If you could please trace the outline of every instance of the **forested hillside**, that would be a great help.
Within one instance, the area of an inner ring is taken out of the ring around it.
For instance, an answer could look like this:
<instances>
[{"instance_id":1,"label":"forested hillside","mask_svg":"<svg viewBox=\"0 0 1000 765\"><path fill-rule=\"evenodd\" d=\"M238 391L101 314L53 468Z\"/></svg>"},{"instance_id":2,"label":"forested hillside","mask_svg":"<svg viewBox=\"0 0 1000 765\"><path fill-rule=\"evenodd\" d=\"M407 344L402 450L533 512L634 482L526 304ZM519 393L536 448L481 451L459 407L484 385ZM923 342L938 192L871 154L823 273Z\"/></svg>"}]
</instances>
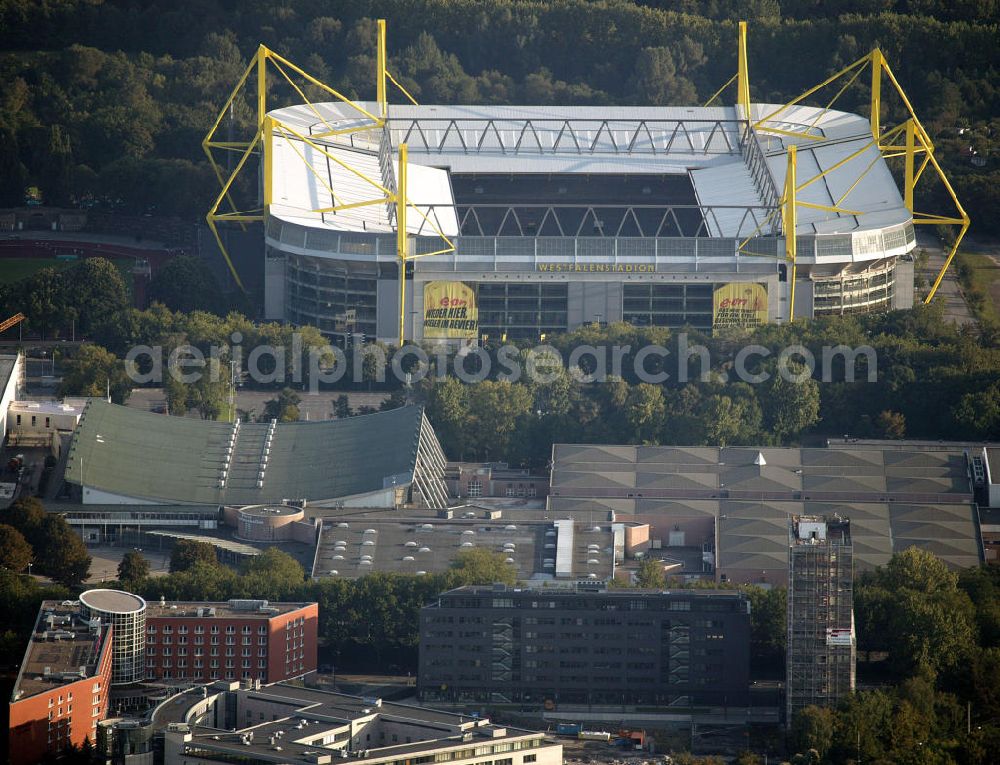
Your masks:
<instances>
[{"instance_id":1,"label":"forested hillside","mask_svg":"<svg viewBox=\"0 0 1000 765\"><path fill-rule=\"evenodd\" d=\"M139 0L0 0L0 193L0 206L21 203L25 186L37 186L46 202L95 204L112 210L198 215L208 206L214 182L200 152L200 141L258 43L264 43L352 97L374 96L374 18L389 19L390 67L421 102L694 104L705 101L735 71L735 21L748 18L753 100L786 100L880 45L933 137L974 222L973 233L997 233L1000 225L992 211L1000 198L1000 176L994 143L1000 131L1000 51L997 0L839 0L742 0L626 2L622 0L342 0L330 2L315 0L179 0L168 4ZM862 77L837 106L863 109L868 97Z\"/></svg>"}]
</instances>

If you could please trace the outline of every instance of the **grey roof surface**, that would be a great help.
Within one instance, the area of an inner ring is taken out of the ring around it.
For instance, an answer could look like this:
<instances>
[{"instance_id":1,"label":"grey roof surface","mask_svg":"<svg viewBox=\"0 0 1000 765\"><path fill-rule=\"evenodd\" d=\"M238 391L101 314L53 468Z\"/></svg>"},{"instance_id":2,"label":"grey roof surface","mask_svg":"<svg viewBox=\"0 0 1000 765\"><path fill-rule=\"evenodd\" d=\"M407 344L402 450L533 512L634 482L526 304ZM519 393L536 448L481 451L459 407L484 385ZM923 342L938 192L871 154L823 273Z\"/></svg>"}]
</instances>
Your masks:
<instances>
[{"instance_id":1,"label":"grey roof surface","mask_svg":"<svg viewBox=\"0 0 1000 765\"><path fill-rule=\"evenodd\" d=\"M72 601L60 601L46 600L41 603L35 626L25 652L17 679L11 691L11 702L56 689L60 685L87 677L96 676L103 652L111 651L108 630L104 626L93 632L81 613L79 603ZM62 634L57 639L48 635L50 629L46 619L47 614L54 617L54 629ZM79 674L81 667L85 672Z\"/></svg>"},{"instance_id":2,"label":"grey roof surface","mask_svg":"<svg viewBox=\"0 0 1000 765\"><path fill-rule=\"evenodd\" d=\"M229 731L193 723L191 744L199 749L197 758L206 760L298 763L335 762L389 762L423 753L432 758L436 751L529 738L543 745L551 744L541 734L508 726L493 725L488 719L380 700L377 707L371 699L277 683L257 690L239 689L230 692L245 699L247 705L255 701L266 705L274 719ZM357 731L377 732L378 726L365 727L368 722L384 722L388 726L397 726L416 739L412 742L383 745L373 742L362 749L353 749L344 745L324 745L321 740L347 730L353 721ZM192 718L195 705L204 700L199 693L181 695L168 700L154 713L154 725L160 729L169 723ZM208 691L217 693L228 690L228 685L214 684Z\"/></svg>"},{"instance_id":3,"label":"grey roof surface","mask_svg":"<svg viewBox=\"0 0 1000 765\"><path fill-rule=\"evenodd\" d=\"M109 589L92 589L80 594L80 600L82 604L90 608L104 612L126 614L140 611L145 607L146 603L144 599L136 595L124 591Z\"/></svg>"},{"instance_id":4,"label":"grey roof surface","mask_svg":"<svg viewBox=\"0 0 1000 765\"><path fill-rule=\"evenodd\" d=\"M261 554L261 549L233 539L217 536L194 534L171 530L151 530L146 532L151 537L175 540L181 540L205 543L231 554L248 557L252 557Z\"/></svg>"},{"instance_id":5,"label":"grey roof surface","mask_svg":"<svg viewBox=\"0 0 1000 765\"><path fill-rule=\"evenodd\" d=\"M265 606L259 608L241 607L239 599L227 601L166 601L163 606L157 601L149 602L147 608L147 618L182 618L219 619L237 617L244 619L270 619L276 616L290 613L311 605L311 602L278 602L262 600ZM207 607L212 609L212 613L207 615L204 611Z\"/></svg>"},{"instance_id":6,"label":"grey roof surface","mask_svg":"<svg viewBox=\"0 0 1000 765\"><path fill-rule=\"evenodd\" d=\"M551 496L578 498L746 499L899 501L968 503L972 500L963 451L902 451L867 448L848 453L823 448L735 448L555 445L551 487ZM766 464L754 464L758 454L762 455Z\"/></svg>"},{"instance_id":7,"label":"grey roof surface","mask_svg":"<svg viewBox=\"0 0 1000 765\"><path fill-rule=\"evenodd\" d=\"M526 580L537 574L555 574L557 535L551 521L540 518L542 511L534 511L534 519L505 517L497 520L418 517L400 520L348 515L324 520L313 569L313 576L354 578L375 571L415 574L421 572L432 574L448 570L456 557L464 551L481 548L504 554L516 570L519 579ZM603 518L598 520L578 519L573 538L571 557L574 576L584 578L592 573L602 579L612 575L613 537L610 527ZM599 545L596 553L591 552L591 544ZM370 563L363 563L364 556L370 556ZM599 524L600 531L592 531Z\"/></svg>"},{"instance_id":8,"label":"grey roof surface","mask_svg":"<svg viewBox=\"0 0 1000 765\"><path fill-rule=\"evenodd\" d=\"M224 487L219 485L234 424L165 416L94 400L90 401L73 436L65 477L69 482L121 496L166 504L263 504L289 498L304 498L316 502L380 491L391 485L403 486L412 482L423 418L421 407L409 406L389 411L331 421L277 423L261 486L257 486L269 424L243 423L238 430Z\"/></svg>"},{"instance_id":9,"label":"grey roof surface","mask_svg":"<svg viewBox=\"0 0 1000 765\"><path fill-rule=\"evenodd\" d=\"M629 519L651 523L654 538L673 523L707 519L717 524L716 566L721 572L779 578L787 571L789 517L796 515L841 515L850 519L856 566L860 571L887 563L892 554L914 545L933 552L955 569L977 565L981 558L976 516L963 448L904 449L866 444L853 449L735 448L556 445L547 509L551 515L614 513L618 521ZM760 453L765 465L755 464Z\"/></svg>"},{"instance_id":10,"label":"grey roof surface","mask_svg":"<svg viewBox=\"0 0 1000 765\"><path fill-rule=\"evenodd\" d=\"M18 358L14 355L5 354L0 356L0 392L5 390Z\"/></svg>"}]
</instances>

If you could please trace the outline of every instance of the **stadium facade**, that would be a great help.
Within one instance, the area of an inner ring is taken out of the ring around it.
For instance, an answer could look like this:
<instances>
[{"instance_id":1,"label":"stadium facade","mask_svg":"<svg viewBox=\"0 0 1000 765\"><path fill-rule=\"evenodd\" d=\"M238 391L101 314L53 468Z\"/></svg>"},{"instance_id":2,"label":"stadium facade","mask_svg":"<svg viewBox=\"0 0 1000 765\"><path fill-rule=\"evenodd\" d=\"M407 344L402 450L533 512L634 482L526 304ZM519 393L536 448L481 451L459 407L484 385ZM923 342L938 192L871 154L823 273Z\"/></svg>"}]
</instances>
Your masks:
<instances>
[{"instance_id":1,"label":"stadium facade","mask_svg":"<svg viewBox=\"0 0 1000 765\"><path fill-rule=\"evenodd\" d=\"M262 221L266 318L317 326L329 336L365 335L363 339L470 342L532 339L594 323L626 321L638 326L714 328L788 321L801 317L872 312L913 306L914 224L961 226L950 253L925 299L932 299L970 222L934 156L934 146L879 49L868 54L786 104L752 103L744 22L739 25L736 74L704 107L419 105L386 68L385 22L377 22L376 101L353 101L261 45L202 144L223 185L207 218L225 258L230 259L217 224ZM222 123L253 82L256 73L256 131L244 141L221 140ZM914 212L914 192L921 179L937 176L956 209L949 215ZM259 195L245 211L232 199L237 174L257 166ZM862 116L832 108L854 83L870 88L870 111ZM273 70L292 85L298 102L273 109L267 76ZM900 124L883 125L883 98L899 101ZM224 172L218 153L240 152L235 169ZM711 105L732 83L737 89L735 104ZM391 106L386 95L392 83L411 103ZM294 76L327 99L310 102ZM886 160L902 157L899 188Z\"/></svg>"},{"instance_id":2,"label":"stadium facade","mask_svg":"<svg viewBox=\"0 0 1000 765\"><path fill-rule=\"evenodd\" d=\"M366 206L329 213L312 210L363 201L371 192L351 171L369 172L398 163L398 145L407 143L410 161L408 198L454 243L454 251L412 260L407 282L405 336L416 340L467 337L530 339L596 322L626 321L639 326L698 327L788 321L791 286L777 214L778 191L784 183L788 138L757 133L738 117L738 108L391 106L385 133L345 139L333 136L315 141L347 165L326 162L326 178L308 172L298 155L317 165L326 157L292 133L279 129L273 140L272 200L266 232L266 308L268 318L315 325L328 334L352 332L395 341L399 311L398 264L394 223L384 206ZM796 317L909 308L913 300L913 269L908 255L915 245L912 217L872 139L867 118L809 107L792 107L782 119L814 129L823 141L802 141L798 152L799 174L824 172L869 144L854 160L803 191L804 200L833 206L856 180L853 162L875 165L844 199L858 216L813 209L799 211ZM307 135L324 126L309 106L297 106L272 112L274 119ZM410 215L410 239L416 255L440 248L440 239L421 216ZM336 127L355 119L349 105L316 104L325 121ZM779 107L752 105L758 117Z\"/></svg>"}]
</instances>

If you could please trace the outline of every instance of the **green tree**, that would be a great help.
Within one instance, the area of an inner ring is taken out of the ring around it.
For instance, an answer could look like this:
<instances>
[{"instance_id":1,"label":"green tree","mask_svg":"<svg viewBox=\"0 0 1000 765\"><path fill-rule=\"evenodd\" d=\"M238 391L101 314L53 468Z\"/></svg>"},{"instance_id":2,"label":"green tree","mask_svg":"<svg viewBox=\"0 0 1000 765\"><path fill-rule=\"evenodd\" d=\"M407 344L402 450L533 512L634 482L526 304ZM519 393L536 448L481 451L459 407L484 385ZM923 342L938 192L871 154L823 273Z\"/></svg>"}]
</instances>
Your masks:
<instances>
[{"instance_id":1,"label":"green tree","mask_svg":"<svg viewBox=\"0 0 1000 765\"><path fill-rule=\"evenodd\" d=\"M815 750L821 758L829 751L833 743L835 722L836 718L834 710L811 705L797 712L793 718L791 730L791 745L794 750L800 752Z\"/></svg>"},{"instance_id":2,"label":"green tree","mask_svg":"<svg viewBox=\"0 0 1000 765\"><path fill-rule=\"evenodd\" d=\"M883 650L889 653L889 667L898 678L905 678L918 670L936 672L952 669L963 665L976 641L975 609L968 596L957 587L958 576L929 551L912 547L894 555L886 566L862 574L858 579L855 590L855 611L858 622L859 643L862 650Z\"/></svg>"},{"instance_id":3,"label":"green tree","mask_svg":"<svg viewBox=\"0 0 1000 765\"><path fill-rule=\"evenodd\" d=\"M64 206L70 202L71 185L73 162L69 136L61 125L50 125L43 139L47 144L41 154L38 182L41 187L46 204L56 206Z\"/></svg>"},{"instance_id":4,"label":"green tree","mask_svg":"<svg viewBox=\"0 0 1000 765\"><path fill-rule=\"evenodd\" d=\"M296 597L304 583L304 569L292 556L274 547L269 547L259 555L251 557L242 568L242 576L239 583L247 595L253 597L265 592L269 598L278 600Z\"/></svg>"},{"instance_id":5,"label":"green tree","mask_svg":"<svg viewBox=\"0 0 1000 765\"><path fill-rule=\"evenodd\" d=\"M265 404L262 421L268 422L272 420L277 420L281 422L290 422L297 421L300 417L299 405L302 399L292 388L284 388L276 398L268 400Z\"/></svg>"},{"instance_id":6,"label":"green tree","mask_svg":"<svg viewBox=\"0 0 1000 765\"><path fill-rule=\"evenodd\" d=\"M120 271L110 260L98 257L84 259L65 273L64 278L68 284L69 303L75 314L78 330L82 334L87 334L96 328L109 322L114 322L130 305L129 291Z\"/></svg>"},{"instance_id":7,"label":"green tree","mask_svg":"<svg viewBox=\"0 0 1000 765\"><path fill-rule=\"evenodd\" d=\"M71 307L66 282L54 268L44 268L17 284L23 289L20 306L26 315L29 326L45 332L69 325L75 315Z\"/></svg>"},{"instance_id":8,"label":"green tree","mask_svg":"<svg viewBox=\"0 0 1000 765\"><path fill-rule=\"evenodd\" d=\"M662 47L648 47L640 50L636 59L634 74L630 85L638 104L663 106L668 105L690 104L697 101L697 95L694 86L689 79L678 74L676 65L670 49Z\"/></svg>"},{"instance_id":9,"label":"green tree","mask_svg":"<svg viewBox=\"0 0 1000 765\"><path fill-rule=\"evenodd\" d=\"M186 364L179 362L176 373L168 370L164 383L164 389L169 413L176 416L182 416L189 411L197 411L201 418L207 420L217 420L230 414L230 397L232 389L228 373L223 371L228 368L214 359L209 358L201 369L188 368ZM192 382L182 382L181 375L193 374L195 378Z\"/></svg>"},{"instance_id":10,"label":"green tree","mask_svg":"<svg viewBox=\"0 0 1000 765\"><path fill-rule=\"evenodd\" d=\"M625 416L630 432L630 441L634 443L657 445L659 434L663 427L666 409L662 389L658 386L647 383L641 383L630 388L625 404Z\"/></svg>"},{"instance_id":11,"label":"green tree","mask_svg":"<svg viewBox=\"0 0 1000 765\"><path fill-rule=\"evenodd\" d=\"M147 579L141 587L141 594L148 599L162 597L168 600L183 600L223 601L240 596L245 597L246 593L240 589L240 576L238 572L226 566L199 558L188 567L167 576ZM267 593L253 593L254 597L264 597Z\"/></svg>"},{"instance_id":12,"label":"green tree","mask_svg":"<svg viewBox=\"0 0 1000 765\"><path fill-rule=\"evenodd\" d=\"M124 363L113 354L98 345L88 344L79 347L74 356L66 361L60 395L85 396L104 398L110 391L111 401L118 404L124 404L131 392L132 384L126 372Z\"/></svg>"},{"instance_id":13,"label":"green tree","mask_svg":"<svg viewBox=\"0 0 1000 765\"><path fill-rule=\"evenodd\" d=\"M456 378L448 377L436 383L428 378L421 382L420 392L425 402L427 416L431 421L446 453L457 459L466 459L472 447L471 418L469 396L470 388Z\"/></svg>"},{"instance_id":14,"label":"green tree","mask_svg":"<svg viewBox=\"0 0 1000 765\"><path fill-rule=\"evenodd\" d=\"M1000 647L1000 568L989 564L960 571L958 582L959 588L967 594L973 603L976 611L976 618L981 644L985 647Z\"/></svg>"},{"instance_id":15,"label":"green tree","mask_svg":"<svg viewBox=\"0 0 1000 765\"><path fill-rule=\"evenodd\" d=\"M218 565L215 548L210 543L196 540L182 540L177 541L171 551L169 570L172 573L185 571L200 562L214 566Z\"/></svg>"},{"instance_id":16,"label":"green tree","mask_svg":"<svg viewBox=\"0 0 1000 765\"><path fill-rule=\"evenodd\" d=\"M996 720L1000 715L1000 648L992 647L976 651L970 669L970 699L976 710L977 719L988 720Z\"/></svg>"},{"instance_id":17,"label":"green tree","mask_svg":"<svg viewBox=\"0 0 1000 765\"><path fill-rule=\"evenodd\" d=\"M53 514L47 514L38 532L39 540L37 544L33 545L39 570L60 584L72 587L80 584L88 577L92 560L83 541L62 516Z\"/></svg>"},{"instance_id":18,"label":"green tree","mask_svg":"<svg viewBox=\"0 0 1000 765\"><path fill-rule=\"evenodd\" d=\"M819 420L820 400L819 387L816 381L808 377L797 382L788 380L779 374L772 374L770 378L759 387L760 391L759 396L764 417L764 428L775 435L779 441L783 443L796 438L806 429L816 424ZM792 364L790 371L792 375L798 375L804 370Z\"/></svg>"},{"instance_id":19,"label":"green tree","mask_svg":"<svg viewBox=\"0 0 1000 765\"><path fill-rule=\"evenodd\" d=\"M185 312L200 311L218 312L223 306L222 291L215 276L203 259L194 256L180 255L169 259L153 276L149 285L149 294L151 299L159 301L172 310Z\"/></svg>"},{"instance_id":20,"label":"green tree","mask_svg":"<svg viewBox=\"0 0 1000 765\"><path fill-rule=\"evenodd\" d=\"M117 569L118 579L124 584L132 584L139 583L146 579L150 573L150 567L148 561L140 552L132 550L125 553Z\"/></svg>"},{"instance_id":21,"label":"green tree","mask_svg":"<svg viewBox=\"0 0 1000 765\"><path fill-rule=\"evenodd\" d=\"M11 505L5 513L5 519L7 523L22 533L32 547L38 543L42 523L46 516L45 509L40 500L34 497L26 496L20 498Z\"/></svg>"},{"instance_id":22,"label":"green tree","mask_svg":"<svg viewBox=\"0 0 1000 765\"><path fill-rule=\"evenodd\" d=\"M642 589L650 589L661 590L666 587L666 578L662 561L647 557L640 562L635 574L635 586Z\"/></svg>"},{"instance_id":23,"label":"green tree","mask_svg":"<svg viewBox=\"0 0 1000 765\"><path fill-rule=\"evenodd\" d=\"M713 395L706 400L704 413L701 420L707 442L713 445L726 446L745 442L750 434L756 434L756 428L760 420L760 409L753 399L745 397L732 397L728 395Z\"/></svg>"},{"instance_id":24,"label":"green tree","mask_svg":"<svg viewBox=\"0 0 1000 765\"><path fill-rule=\"evenodd\" d=\"M0 124L0 177L5 179L4 183L0 184L0 207L14 207L23 205L28 178L26 169L20 159L20 150L16 132L5 124Z\"/></svg>"},{"instance_id":25,"label":"green tree","mask_svg":"<svg viewBox=\"0 0 1000 765\"><path fill-rule=\"evenodd\" d=\"M780 666L784 661L787 636L787 589L780 587L765 588L751 585L743 588L750 600L751 610L751 660L755 665Z\"/></svg>"},{"instance_id":26,"label":"green tree","mask_svg":"<svg viewBox=\"0 0 1000 765\"><path fill-rule=\"evenodd\" d=\"M954 407L953 414L955 421L971 435L977 438L988 439L992 440L1000 437L1000 383L994 383L986 389L967 393L962 396Z\"/></svg>"},{"instance_id":27,"label":"green tree","mask_svg":"<svg viewBox=\"0 0 1000 765\"><path fill-rule=\"evenodd\" d=\"M475 548L458 553L451 565L449 587L477 584L482 585L497 583L512 585L517 582L517 569L506 562L506 555L482 548Z\"/></svg>"},{"instance_id":28,"label":"green tree","mask_svg":"<svg viewBox=\"0 0 1000 765\"><path fill-rule=\"evenodd\" d=\"M470 433L474 452L488 459L501 459L506 455L514 433L532 413L533 398L529 389L525 386L503 381L492 381L488 380L468 387L469 420L464 424Z\"/></svg>"},{"instance_id":29,"label":"green tree","mask_svg":"<svg viewBox=\"0 0 1000 765\"><path fill-rule=\"evenodd\" d=\"M33 550L21 532L12 526L5 524L0 524L0 567L9 571L20 573L26 572L28 565L33 560Z\"/></svg>"},{"instance_id":30,"label":"green tree","mask_svg":"<svg viewBox=\"0 0 1000 765\"><path fill-rule=\"evenodd\" d=\"M340 394L333 402L333 413L335 418L340 419L349 417L351 413L348 396L345 394Z\"/></svg>"},{"instance_id":31,"label":"green tree","mask_svg":"<svg viewBox=\"0 0 1000 765\"><path fill-rule=\"evenodd\" d=\"M906 420L904 415L898 412L887 410L880 412L876 421L876 427L878 434L881 438L892 439L901 439L905 438L906 430Z\"/></svg>"}]
</instances>

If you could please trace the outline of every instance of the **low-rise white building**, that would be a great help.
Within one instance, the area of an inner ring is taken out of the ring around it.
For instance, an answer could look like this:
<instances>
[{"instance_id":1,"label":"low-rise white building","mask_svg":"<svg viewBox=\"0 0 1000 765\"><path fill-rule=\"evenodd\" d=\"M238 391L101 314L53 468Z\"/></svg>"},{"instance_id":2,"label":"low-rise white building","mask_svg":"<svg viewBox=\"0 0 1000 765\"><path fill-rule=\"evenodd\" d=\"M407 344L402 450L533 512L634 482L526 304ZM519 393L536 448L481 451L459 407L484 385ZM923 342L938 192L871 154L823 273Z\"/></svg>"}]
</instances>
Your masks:
<instances>
[{"instance_id":1,"label":"low-rise white building","mask_svg":"<svg viewBox=\"0 0 1000 765\"><path fill-rule=\"evenodd\" d=\"M321 765L332 763L375 765L446 762L462 765L491 761L495 765L562 765L562 745L538 732L497 725L488 719L389 702L278 683L262 687L241 687L235 683L216 683L202 689L165 700L153 714L153 724L165 727L164 762L179 765L219 762L278 762L293 765Z\"/></svg>"}]
</instances>

